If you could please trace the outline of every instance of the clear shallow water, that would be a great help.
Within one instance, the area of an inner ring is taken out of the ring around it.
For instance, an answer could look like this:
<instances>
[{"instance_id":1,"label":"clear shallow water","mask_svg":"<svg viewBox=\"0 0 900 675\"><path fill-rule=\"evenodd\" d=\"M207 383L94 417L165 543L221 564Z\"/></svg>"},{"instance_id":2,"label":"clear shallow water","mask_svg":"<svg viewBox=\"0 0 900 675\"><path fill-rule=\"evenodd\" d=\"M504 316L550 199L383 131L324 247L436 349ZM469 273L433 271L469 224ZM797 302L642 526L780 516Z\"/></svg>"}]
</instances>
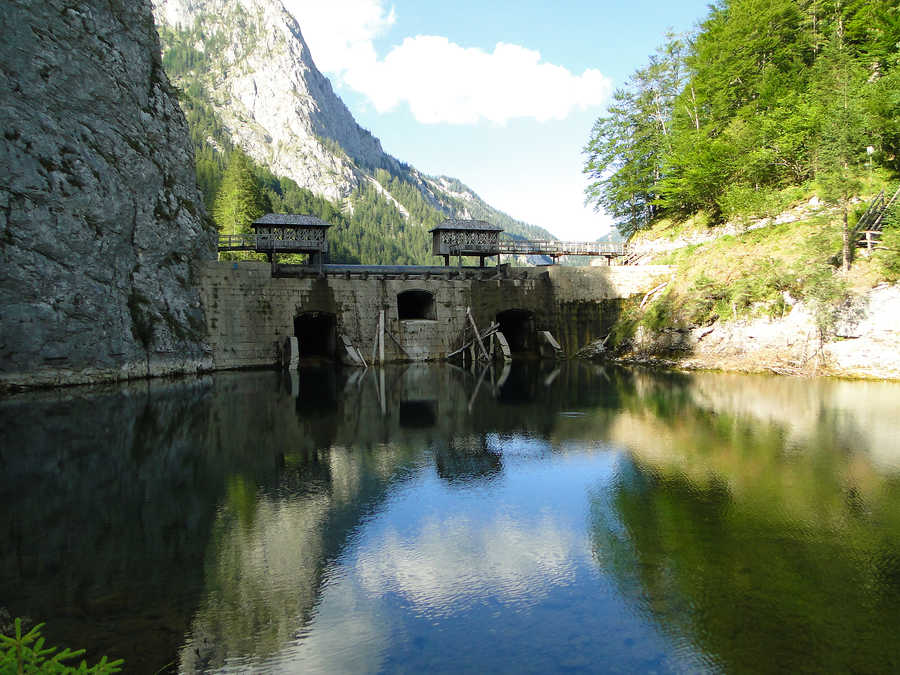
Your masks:
<instances>
[{"instance_id":1,"label":"clear shallow water","mask_svg":"<svg viewBox=\"0 0 900 675\"><path fill-rule=\"evenodd\" d=\"M20 396L0 402L0 607L46 622L49 639L125 658L130 672L155 672L163 666L186 672L641 672L898 671L900 660L900 385L705 374L659 374L575 365L516 363L509 372L466 373L449 366L407 366L367 372L304 369L296 378L265 372Z\"/></svg>"}]
</instances>

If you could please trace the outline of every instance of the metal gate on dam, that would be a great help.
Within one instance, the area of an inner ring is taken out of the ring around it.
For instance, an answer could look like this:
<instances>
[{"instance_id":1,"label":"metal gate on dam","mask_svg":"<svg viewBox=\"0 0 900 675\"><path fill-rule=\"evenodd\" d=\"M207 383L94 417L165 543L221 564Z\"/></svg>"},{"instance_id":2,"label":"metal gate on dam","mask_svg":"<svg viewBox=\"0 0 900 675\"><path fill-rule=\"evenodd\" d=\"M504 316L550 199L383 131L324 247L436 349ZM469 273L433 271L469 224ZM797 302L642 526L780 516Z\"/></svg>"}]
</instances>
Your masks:
<instances>
[{"instance_id":1,"label":"metal gate on dam","mask_svg":"<svg viewBox=\"0 0 900 675\"><path fill-rule=\"evenodd\" d=\"M209 262L200 264L197 278L206 315L209 340L215 369L270 366L282 361L287 338L296 337L300 357L319 356L350 364L373 357L382 361L410 361L441 360L457 351L478 332L501 329L511 352L538 352L543 331L549 332L568 356L594 339L605 336L618 315L623 299L647 292L672 273L668 266L437 268L369 268L362 273L337 265L325 265L312 274L276 276L269 262Z\"/></svg>"}]
</instances>

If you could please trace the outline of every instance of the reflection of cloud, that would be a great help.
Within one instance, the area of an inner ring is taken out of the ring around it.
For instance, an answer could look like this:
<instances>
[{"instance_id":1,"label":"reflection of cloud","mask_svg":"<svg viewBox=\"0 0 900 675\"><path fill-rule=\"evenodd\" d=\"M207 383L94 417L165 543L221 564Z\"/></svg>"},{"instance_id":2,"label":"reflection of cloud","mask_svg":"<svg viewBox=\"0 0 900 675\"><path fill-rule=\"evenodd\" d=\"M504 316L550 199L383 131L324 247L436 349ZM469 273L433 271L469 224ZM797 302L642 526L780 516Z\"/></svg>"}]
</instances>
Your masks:
<instances>
[{"instance_id":1,"label":"reflection of cloud","mask_svg":"<svg viewBox=\"0 0 900 675\"><path fill-rule=\"evenodd\" d=\"M334 583L326 583L314 624L299 634L294 642L263 664L257 670L306 673L370 673L382 670L382 655L389 646L388 618L379 614L376 609L366 602L357 586L338 578Z\"/></svg>"},{"instance_id":2,"label":"reflection of cloud","mask_svg":"<svg viewBox=\"0 0 900 675\"><path fill-rule=\"evenodd\" d=\"M356 566L361 585L371 594L398 593L422 608L446 614L476 599L495 596L506 602L529 603L547 594L551 587L572 581L575 567L573 551L576 539L574 534L546 516L533 525L513 521L508 517L501 517L486 525L466 517L426 521L415 536L403 539L396 531L390 531L381 542L361 552Z\"/></svg>"}]
</instances>

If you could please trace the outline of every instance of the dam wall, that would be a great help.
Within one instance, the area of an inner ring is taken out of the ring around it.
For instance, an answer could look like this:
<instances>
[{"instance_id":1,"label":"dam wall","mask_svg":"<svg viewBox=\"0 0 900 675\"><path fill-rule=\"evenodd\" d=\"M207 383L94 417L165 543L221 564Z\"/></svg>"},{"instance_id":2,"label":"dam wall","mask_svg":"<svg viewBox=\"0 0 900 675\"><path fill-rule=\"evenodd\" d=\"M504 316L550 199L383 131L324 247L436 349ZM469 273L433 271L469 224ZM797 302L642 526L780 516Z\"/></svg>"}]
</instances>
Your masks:
<instances>
[{"instance_id":1,"label":"dam wall","mask_svg":"<svg viewBox=\"0 0 900 675\"><path fill-rule=\"evenodd\" d=\"M605 333L617 318L622 299L647 291L671 274L667 266L577 268L556 266L458 272L449 267L447 274L341 275L274 276L268 262L204 262L198 267L196 279L206 316L208 340L215 369L269 366L280 362L285 338L298 336L302 356L318 355L346 360L341 336L345 336L369 362L379 333L379 312L385 311L384 361L416 361L442 359L462 345L464 333L473 334L467 313L467 307L481 332L498 320L515 350L534 349L535 331L550 330L568 355Z\"/></svg>"}]
</instances>

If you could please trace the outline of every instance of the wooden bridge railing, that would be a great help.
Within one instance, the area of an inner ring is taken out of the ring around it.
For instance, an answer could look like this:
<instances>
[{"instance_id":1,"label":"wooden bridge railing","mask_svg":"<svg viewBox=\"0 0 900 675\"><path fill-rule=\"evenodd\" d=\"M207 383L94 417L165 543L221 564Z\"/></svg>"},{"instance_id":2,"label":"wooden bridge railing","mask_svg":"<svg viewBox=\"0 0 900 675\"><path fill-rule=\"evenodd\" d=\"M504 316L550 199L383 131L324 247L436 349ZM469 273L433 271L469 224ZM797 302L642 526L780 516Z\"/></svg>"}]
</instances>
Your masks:
<instances>
[{"instance_id":1,"label":"wooden bridge railing","mask_svg":"<svg viewBox=\"0 0 900 675\"><path fill-rule=\"evenodd\" d=\"M854 235L858 247L870 250L877 248L880 243L885 216L900 196L900 186L889 200L885 200L885 191L882 189L869 205L866 211L859 219L854 229Z\"/></svg>"},{"instance_id":2,"label":"wooden bridge railing","mask_svg":"<svg viewBox=\"0 0 900 675\"><path fill-rule=\"evenodd\" d=\"M623 244L610 242L567 242L547 240L502 240L500 244L500 253L505 254L530 255L547 255L553 257L568 255L593 256L620 256L625 255L625 248Z\"/></svg>"},{"instance_id":3,"label":"wooden bridge railing","mask_svg":"<svg viewBox=\"0 0 900 675\"><path fill-rule=\"evenodd\" d=\"M282 239L268 235L248 234L219 235L217 247L219 251L297 252L320 251L323 242L309 239Z\"/></svg>"}]
</instances>

